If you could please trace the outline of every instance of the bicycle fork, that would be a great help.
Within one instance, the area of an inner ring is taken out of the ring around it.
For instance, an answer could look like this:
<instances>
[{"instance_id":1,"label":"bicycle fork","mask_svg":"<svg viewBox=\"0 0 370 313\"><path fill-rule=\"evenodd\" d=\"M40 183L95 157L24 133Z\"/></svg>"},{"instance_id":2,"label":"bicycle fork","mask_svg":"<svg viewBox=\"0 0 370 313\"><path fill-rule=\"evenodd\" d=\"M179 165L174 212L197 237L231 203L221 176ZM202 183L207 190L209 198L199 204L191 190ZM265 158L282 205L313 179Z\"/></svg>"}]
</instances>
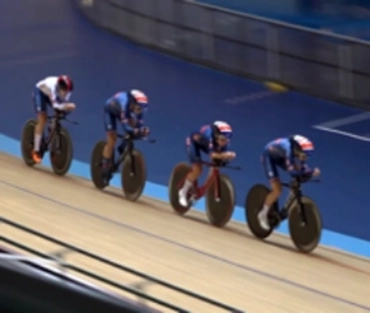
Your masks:
<instances>
[{"instance_id":1,"label":"bicycle fork","mask_svg":"<svg viewBox=\"0 0 370 313\"><path fill-rule=\"evenodd\" d=\"M130 173L130 177L136 176L134 175L136 174L135 167L135 163L136 161L134 156L133 155L132 151L130 151L129 155L131 163L130 161L130 165L131 168Z\"/></svg>"},{"instance_id":2,"label":"bicycle fork","mask_svg":"<svg viewBox=\"0 0 370 313\"><path fill-rule=\"evenodd\" d=\"M299 210L301 218L301 226L303 226L307 224L307 220L306 211L303 203L301 197L298 197L297 199L299 207Z\"/></svg>"},{"instance_id":3,"label":"bicycle fork","mask_svg":"<svg viewBox=\"0 0 370 313\"><path fill-rule=\"evenodd\" d=\"M221 200L221 188L220 188L221 186L220 179L219 175L217 175L214 177L215 181L215 188L214 192L215 200L216 202L220 202Z\"/></svg>"}]
</instances>

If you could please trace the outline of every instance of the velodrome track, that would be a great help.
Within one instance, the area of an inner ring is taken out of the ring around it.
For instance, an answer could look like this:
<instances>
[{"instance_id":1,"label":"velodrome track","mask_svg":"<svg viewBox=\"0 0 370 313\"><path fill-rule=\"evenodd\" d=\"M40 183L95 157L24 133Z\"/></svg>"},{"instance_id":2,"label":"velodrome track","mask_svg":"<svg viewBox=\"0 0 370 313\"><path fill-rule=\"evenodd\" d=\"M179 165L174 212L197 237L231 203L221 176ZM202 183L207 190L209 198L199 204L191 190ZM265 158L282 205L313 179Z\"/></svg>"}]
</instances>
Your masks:
<instances>
[{"instance_id":1,"label":"velodrome track","mask_svg":"<svg viewBox=\"0 0 370 313\"><path fill-rule=\"evenodd\" d=\"M121 191L110 188L105 192L98 192L89 181L71 176L60 178L43 168L29 168L23 165L21 160L5 154L0 154L0 181L1 189L0 206L3 217L13 220L92 252L160 278L249 312L269 313L312 312L335 313L370 312L370 271L369 261L320 247L310 256L297 253L287 237L275 235L265 244L253 238L247 231L245 225L232 222L223 231L209 226L203 214L193 211L185 219L173 214L168 204L145 197L133 204L121 198ZM82 266L125 284L134 283L133 278L110 270L76 254L67 255L67 261ZM55 252L57 247L2 224L0 229L3 235L48 253ZM154 286L146 290L153 295L160 296L192 311L208 313L210 308Z\"/></svg>"},{"instance_id":2,"label":"velodrome track","mask_svg":"<svg viewBox=\"0 0 370 313\"><path fill-rule=\"evenodd\" d=\"M370 253L369 242L367 196L368 185L363 175L369 168L369 163L362 156L368 154L368 143L364 140L340 136L311 128L326 121L345 118L346 122L335 122L321 127L330 129L338 128L366 139L367 126L351 117L362 112L293 93L258 98L262 89L260 85L203 69L141 49L94 28L62 1L33 0L26 3L16 0L0 4L0 11L10 13L0 21L7 44L0 52L0 78L3 85L3 110L7 113L0 116L0 132L18 140L22 125L33 113L29 95L36 80L51 73L68 72L75 78L78 87L74 98L79 106L74 116L82 124L71 131L74 139L76 160L87 162L93 143L103 136L102 129L95 126L99 123L101 105L107 96L133 83L149 92L153 103L148 120L159 140L155 147L139 147L145 152L151 181L165 186L172 166L184 158L182 138L192 127L197 127L220 114L234 123L236 132L250 137L235 140L234 145L246 172L232 174L241 204L248 186L264 178L256 162L262 143L281 133L289 133L298 129L312 136L319 148L316 160L325 171L324 184L320 186L308 186L307 190L320 204L326 228L365 239L361 242L363 254ZM110 258L228 303L251 312L370 312L370 266L368 261L324 248L318 248L311 257L297 254L288 238L275 235L265 245L250 236L245 225L232 222L224 231L207 226L203 213L193 212L184 220L173 214L167 204L146 197L135 204L126 202L114 188L108 193L101 193L94 189L89 181L74 177L57 178L46 170L26 168L17 158L3 154L1 158L1 211L4 216ZM55 248L3 226L1 231L17 240L37 246L50 253ZM14 141L0 135L1 150L15 154ZM72 255L73 260L110 276L117 275ZM349 250L353 245L350 237L329 242ZM184 304L184 300L154 289L157 293ZM190 309L200 312L210 312L192 302ZM189 104L199 107L199 114L192 114ZM71 172L79 175L80 167L75 162ZM178 97L189 89L194 91L193 96ZM171 155L164 155L167 146L173 147ZM140 70L134 69L128 64L140 64ZM122 277L122 282L130 282L130 278ZM18 16L17 23L13 23L12 16ZM171 120L177 127L167 125ZM41 10L34 11L35 4ZM243 215L238 208L236 214Z\"/></svg>"},{"instance_id":3,"label":"velodrome track","mask_svg":"<svg viewBox=\"0 0 370 313\"><path fill-rule=\"evenodd\" d=\"M0 33L5 43L0 51L0 80L3 98L0 119L0 133L18 140L23 123L35 114L30 96L36 81L48 75L67 72L74 78L76 86L73 98L78 107L72 117L80 122L79 127L69 127L74 141L74 158L83 163L89 162L91 150L95 142L104 136L101 108L106 99L119 90L136 87L147 91L151 101L147 122L158 141L155 146L140 144L139 148L145 153L148 166L148 180L157 185L166 186L171 170L176 163L185 159L184 140L189 132L216 119L225 119L233 125L235 135L231 146L237 153L236 164L243 166L243 171L228 171L235 185L238 205L242 206L248 189L257 182L264 182L265 178L259 163L259 156L265 143L277 137L295 133L302 133L312 138L318 148L311 162L321 168L323 173L323 184L305 186L304 192L314 198L321 210L326 231L322 243L339 246L343 249L369 256L370 231L367 222L370 218L367 195L368 187L366 173L370 172L370 164L365 156L369 154L368 121L370 114L336 104L292 92L281 94L270 93L260 84L189 64L136 46L93 26L70 5L70 1L58 0L33 0L29 1L15 0L0 3L0 12L6 12L0 22ZM240 207L235 210L235 219L244 215ZM363 242L353 242L352 237L361 238ZM347 236L331 236L333 231ZM5 140L3 150L9 149ZM171 153L166 153L171 146Z\"/></svg>"}]
</instances>

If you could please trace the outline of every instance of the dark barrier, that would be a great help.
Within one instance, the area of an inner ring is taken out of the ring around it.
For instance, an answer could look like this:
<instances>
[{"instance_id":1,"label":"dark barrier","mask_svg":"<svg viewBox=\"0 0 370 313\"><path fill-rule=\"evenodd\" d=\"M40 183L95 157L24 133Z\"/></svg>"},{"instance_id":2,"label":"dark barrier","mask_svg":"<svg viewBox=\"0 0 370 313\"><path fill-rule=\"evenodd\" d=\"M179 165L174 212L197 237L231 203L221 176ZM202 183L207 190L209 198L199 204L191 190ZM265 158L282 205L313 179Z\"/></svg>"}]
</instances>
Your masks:
<instances>
[{"instance_id":1,"label":"dark barrier","mask_svg":"<svg viewBox=\"0 0 370 313\"><path fill-rule=\"evenodd\" d=\"M122 313L154 313L156 312L142 307L142 306L131 304L92 289L85 287L65 278L55 279L54 275L45 273L45 271L37 270L18 262L2 260L0 260L0 308L1 312L9 312L68 313L90 313L99 312Z\"/></svg>"},{"instance_id":2,"label":"dark barrier","mask_svg":"<svg viewBox=\"0 0 370 313\"><path fill-rule=\"evenodd\" d=\"M225 10L207 5L185 0L74 0L85 15L96 24L141 44L198 63L235 74L260 80L269 80L276 81L295 89L337 101L368 108L370 97L370 53L370 43L360 40L323 31L319 31L245 14Z\"/></svg>"},{"instance_id":3,"label":"dark barrier","mask_svg":"<svg viewBox=\"0 0 370 313\"><path fill-rule=\"evenodd\" d=\"M135 295L140 299L145 300L167 309L167 311L186 313L190 311L161 299L152 296L140 289L125 285L119 282L110 280L96 273L69 263L63 258L63 254L68 253L77 253L95 261L99 262L103 265L108 266L115 270L128 273L144 280L140 285L150 285L148 284L158 285L175 292L181 294L189 299L196 300L208 304L211 308L211 313L213 307L226 312L243 313L242 311L215 300L211 299L169 283L133 269L117 263L102 256L97 255L46 235L9 220L1 218L0 223L13 227L26 233L30 236L35 236L64 248L65 249L56 256L48 255L24 244L0 235L0 241L22 250L33 254L47 260L55 260L65 270L77 273L115 288L128 294ZM24 293L30 285L24 284ZM117 312L108 310L101 310L98 312ZM134 312L152 312L154 311L136 311ZM78 309L76 312L85 312ZM50 312L57 313L55 310ZM130 313L135 311L126 311Z\"/></svg>"}]
</instances>

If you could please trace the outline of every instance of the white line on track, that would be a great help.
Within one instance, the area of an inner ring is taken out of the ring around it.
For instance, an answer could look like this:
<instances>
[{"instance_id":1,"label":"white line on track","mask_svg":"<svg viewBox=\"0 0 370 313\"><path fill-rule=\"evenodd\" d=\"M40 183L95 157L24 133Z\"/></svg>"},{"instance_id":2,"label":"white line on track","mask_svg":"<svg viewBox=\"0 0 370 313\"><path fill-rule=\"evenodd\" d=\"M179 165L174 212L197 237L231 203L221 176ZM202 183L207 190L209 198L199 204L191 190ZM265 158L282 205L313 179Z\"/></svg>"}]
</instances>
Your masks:
<instances>
[{"instance_id":1,"label":"white line on track","mask_svg":"<svg viewBox=\"0 0 370 313\"><path fill-rule=\"evenodd\" d=\"M339 130L330 128L328 127L324 127L320 125L313 126L314 129L318 129L319 130L328 132L344 136L354 139L367 142L370 142L370 137L368 137L357 135L352 133Z\"/></svg>"}]
</instances>

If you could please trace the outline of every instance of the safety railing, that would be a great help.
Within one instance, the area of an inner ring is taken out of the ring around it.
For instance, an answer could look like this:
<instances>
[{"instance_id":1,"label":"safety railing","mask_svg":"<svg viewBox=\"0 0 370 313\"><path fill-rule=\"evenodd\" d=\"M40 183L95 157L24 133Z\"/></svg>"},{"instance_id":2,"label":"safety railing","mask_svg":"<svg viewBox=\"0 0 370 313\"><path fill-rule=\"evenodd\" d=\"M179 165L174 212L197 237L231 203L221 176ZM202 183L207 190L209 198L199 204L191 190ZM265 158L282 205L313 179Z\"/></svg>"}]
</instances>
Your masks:
<instances>
[{"instance_id":1,"label":"safety railing","mask_svg":"<svg viewBox=\"0 0 370 313\"><path fill-rule=\"evenodd\" d=\"M346 36L333 34L329 31L311 29L248 14L235 12L205 4L184 0L74 0L87 17L99 25L143 45L163 51L191 61L239 75L260 80L271 80L304 92L346 103L365 107L369 107L370 92L370 42Z\"/></svg>"},{"instance_id":2,"label":"safety railing","mask_svg":"<svg viewBox=\"0 0 370 313\"><path fill-rule=\"evenodd\" d=\"M78 273L95 281L97 281L129 294L137 296L143 303L143 300L153 303L174 312L191 313L188 309L181 308L174 304L150 295L147 289L152 285L157 285L181 294L186 297L191 298L223 311L237 313L244 313L241 310L234 308L223 303L209 298L154 277L101 256L95 254L57 239L15 222L7 219L1 218L0 223L5 224L26 233L30 236L34 236L63 248L58 252L51 254L47 254L35 248L2 235L0 235L0 241L41 258L55 262L64 272L68 270L72 272ZM75 253L81 255L118 271L130 274L143 280L133 285L126 285L103 276L90 270L68 262L65 257L70 253ZM23 261L32 260L29 258L24 258Z\"/></svg>"}]
</instances>

